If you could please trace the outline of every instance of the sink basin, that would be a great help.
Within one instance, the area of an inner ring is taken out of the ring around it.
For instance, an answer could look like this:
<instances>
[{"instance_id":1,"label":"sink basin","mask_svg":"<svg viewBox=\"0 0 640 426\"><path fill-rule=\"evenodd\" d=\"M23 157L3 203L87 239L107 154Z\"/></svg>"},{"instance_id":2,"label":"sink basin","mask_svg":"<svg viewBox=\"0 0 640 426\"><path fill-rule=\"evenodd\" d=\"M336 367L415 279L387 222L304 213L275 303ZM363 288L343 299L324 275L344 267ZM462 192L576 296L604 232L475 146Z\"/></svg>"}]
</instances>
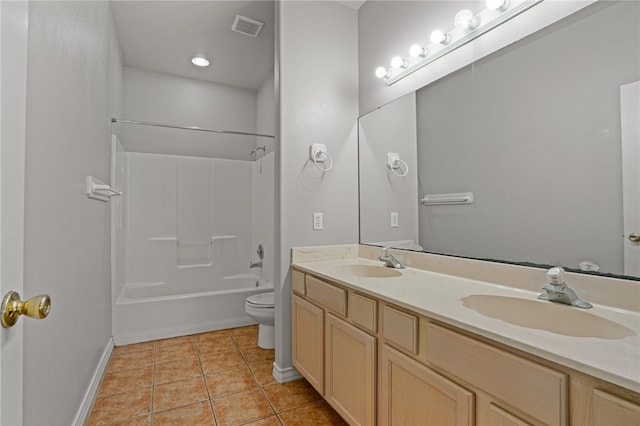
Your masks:
<instances>
[{"instance_id":1,"label":"sink basin","mask_svg":"<svg viewBox=\"0 0 640 426\"><path fill-rule=\"evenodd\" d=\"M376 278L380 278L397 277L403 275L397 269L389 268L384 266L364 265L348 265L344 266L337 267L337 271L342 274L360 277Z\"/></svg>"},{"instance_id":2,"label":"sink basin","mask_svg":"<svg viewBox=\"0 0 640 426\"><path fill-rule=\"evenodd\" d=\"M461 299L465 307L473 310L485 316L500 320L522 327L542 330L561 335L577 337L593 337L602 339L619 340L637 334L632 330L616 322L591 314L584 310L574 307L551 302L490 295L472 295Z\"/></svg>"}]
</instances>

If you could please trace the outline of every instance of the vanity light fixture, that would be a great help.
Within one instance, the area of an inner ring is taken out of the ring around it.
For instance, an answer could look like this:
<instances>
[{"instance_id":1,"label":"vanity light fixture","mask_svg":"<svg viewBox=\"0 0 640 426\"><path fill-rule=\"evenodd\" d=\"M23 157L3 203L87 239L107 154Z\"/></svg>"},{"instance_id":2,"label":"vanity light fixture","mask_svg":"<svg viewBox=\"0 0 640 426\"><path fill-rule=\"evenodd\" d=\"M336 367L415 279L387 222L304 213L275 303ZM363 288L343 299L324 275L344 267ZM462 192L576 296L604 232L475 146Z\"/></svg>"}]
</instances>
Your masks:
<instances>
[{"instance_id":1,"label":"vanity light fixture","mask_svg":"<svg viewBox=\"0 0 640 426\"><path fill-rule=\"evenodd\" d=\"M390 76L390 74L389 70L383 67L379 67L375 69L375 74L377 78L386 78Z\"/></svg>"},{"instance_id":2,"label":"vanity light fixture","mask_svg":"<svg viewBox=\"0 0 640 426\"><path fill-rule=\"evenodd\" d=\"M408 57L394 57L391 61L391 68L380 66L375 71L375 75L384 81L386 85L391 85L421 68L469 42L539 3L544 0L486 0L486 8L475 15L471 10L465 9L459 11L454 18L455 27L448 32L437 30L433 31L430 38L431 44L425 45L415 44L410 47Z\"/></svg>"},{"instance_id":3,"label":"vanity light fixture","mask_svg":"<svg viewBox=\"0 0 640 426\"><path fill-rule=\"evenodd\" d=\"M407 68L408 66L408 62L407 60L397 56L391 59L390 63L392 68Z\"/></svg>"},{"instance_id":4,"label":"vanity light fixture","mask_svg":"<svg viewBox=\"0 0 640 426\"><path fill-rule=\"evenodd\" d=\"M454 21L455 26L467 30L475 29L478 25L478 20L474 17L473 12L468 9L463 9L458 12L455 16Z\"/></svg>"},{"instance_id":5,"label":"vanity light fixture","mask_svg":"<svg viewBox=\"0 0 640 426\"><path fill-rule=\"evenodd\" d=\"M206 67L210 65L210 61L206 58L201 56L196 56L191 59L191 62L195 65L199 67Z\"/></svg>"},{"instance_id":6,"label":"vanity light fixture","mask_svg":"<svg viewBox=\"0 0 640 426\"><path fill-rule=\"evenodd\" d=\"M440 30L436 30L431 33L430 39L433 44L446 44L450 41L450 36L446 33Z\"/></svg>"},{"instance_id":7,"label":"vanity light fixture","mask_svg":"<svg viewBox=\"0 0 640 426\"><path fill-rule=\"evenodd\" d=\"M422 57L422 58L426 57L426 56L428 52L426 48L419 45L415 44L410 47L409 52L410 56L414 58L417 58Z\"/></svg>"}]
</instances>

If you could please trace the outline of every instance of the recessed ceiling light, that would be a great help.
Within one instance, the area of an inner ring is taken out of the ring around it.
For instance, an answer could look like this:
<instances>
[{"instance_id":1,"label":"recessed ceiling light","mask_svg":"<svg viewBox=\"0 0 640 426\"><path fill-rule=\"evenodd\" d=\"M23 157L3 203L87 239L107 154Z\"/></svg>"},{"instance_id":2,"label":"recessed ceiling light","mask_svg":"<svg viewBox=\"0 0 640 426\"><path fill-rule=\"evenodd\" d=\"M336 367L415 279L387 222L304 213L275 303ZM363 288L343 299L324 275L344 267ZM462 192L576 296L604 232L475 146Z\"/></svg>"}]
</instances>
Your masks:
<instances>
[{"instance_id":1,"label":"recessed ceiling light","mask_svg":"<svg viewBox=\"0 0 640 426\"><path fill-rule=\"evenodd\" d=\"M191 62L195 65L201 67L206 67L210 65L210 61L207 58L199 56L198 56L191 58Z\"/></svg>"}]
</instances>

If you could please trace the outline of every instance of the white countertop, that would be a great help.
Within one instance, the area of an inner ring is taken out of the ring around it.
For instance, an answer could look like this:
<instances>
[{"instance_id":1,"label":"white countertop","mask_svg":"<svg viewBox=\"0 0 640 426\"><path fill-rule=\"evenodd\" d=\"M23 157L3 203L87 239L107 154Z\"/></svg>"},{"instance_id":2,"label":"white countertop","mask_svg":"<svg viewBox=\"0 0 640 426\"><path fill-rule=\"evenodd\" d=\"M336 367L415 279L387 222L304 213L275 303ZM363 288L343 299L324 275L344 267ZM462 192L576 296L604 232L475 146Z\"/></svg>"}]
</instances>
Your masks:
<instances>
[{"instance_id":1,"label":"white countertop","mask_svg":"<svg viewBox=\"0 0 640 426\"><path fill-rule=\"evenodd\" d=\"M298 269L372 295L426 316L474 333L623 387L640 393L640 314L636 312L594 304L594 308L586 310L559 304L553 304L566 309L579 309L579 315L593 315L616 323L627 328L629 336L615 339L561 335L545 330L520 326L484 315L463 305L462 299L471 295L491 295L537 301L538 293L520 289L418 269L408 268L400 270L401 276L380 278L370 277L360 277L345 273L344 266L357 264L380 266L380 262L359 258L295 262L291 265Z\"/></svg>"}]
</instances>

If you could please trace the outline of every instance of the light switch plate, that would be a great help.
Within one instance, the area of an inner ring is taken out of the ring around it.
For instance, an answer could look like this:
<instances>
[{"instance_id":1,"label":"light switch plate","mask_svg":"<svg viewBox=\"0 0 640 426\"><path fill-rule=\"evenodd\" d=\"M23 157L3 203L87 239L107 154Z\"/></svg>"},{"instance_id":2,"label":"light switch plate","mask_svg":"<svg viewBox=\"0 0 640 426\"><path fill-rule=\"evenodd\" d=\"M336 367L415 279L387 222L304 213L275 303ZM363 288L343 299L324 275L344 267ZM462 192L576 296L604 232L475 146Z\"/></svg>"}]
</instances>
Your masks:
<instances>
[{"instance_id":1,"label":"light switch plate","mask_svg":"<svg viewBox=\"0 0 640 426\"><path fill-rule=\"evenodd\" d=\"M398 212L391 212L390 215L390 226L395 228L399 226L399 217Z\"/></svg>"}]
</instances>

